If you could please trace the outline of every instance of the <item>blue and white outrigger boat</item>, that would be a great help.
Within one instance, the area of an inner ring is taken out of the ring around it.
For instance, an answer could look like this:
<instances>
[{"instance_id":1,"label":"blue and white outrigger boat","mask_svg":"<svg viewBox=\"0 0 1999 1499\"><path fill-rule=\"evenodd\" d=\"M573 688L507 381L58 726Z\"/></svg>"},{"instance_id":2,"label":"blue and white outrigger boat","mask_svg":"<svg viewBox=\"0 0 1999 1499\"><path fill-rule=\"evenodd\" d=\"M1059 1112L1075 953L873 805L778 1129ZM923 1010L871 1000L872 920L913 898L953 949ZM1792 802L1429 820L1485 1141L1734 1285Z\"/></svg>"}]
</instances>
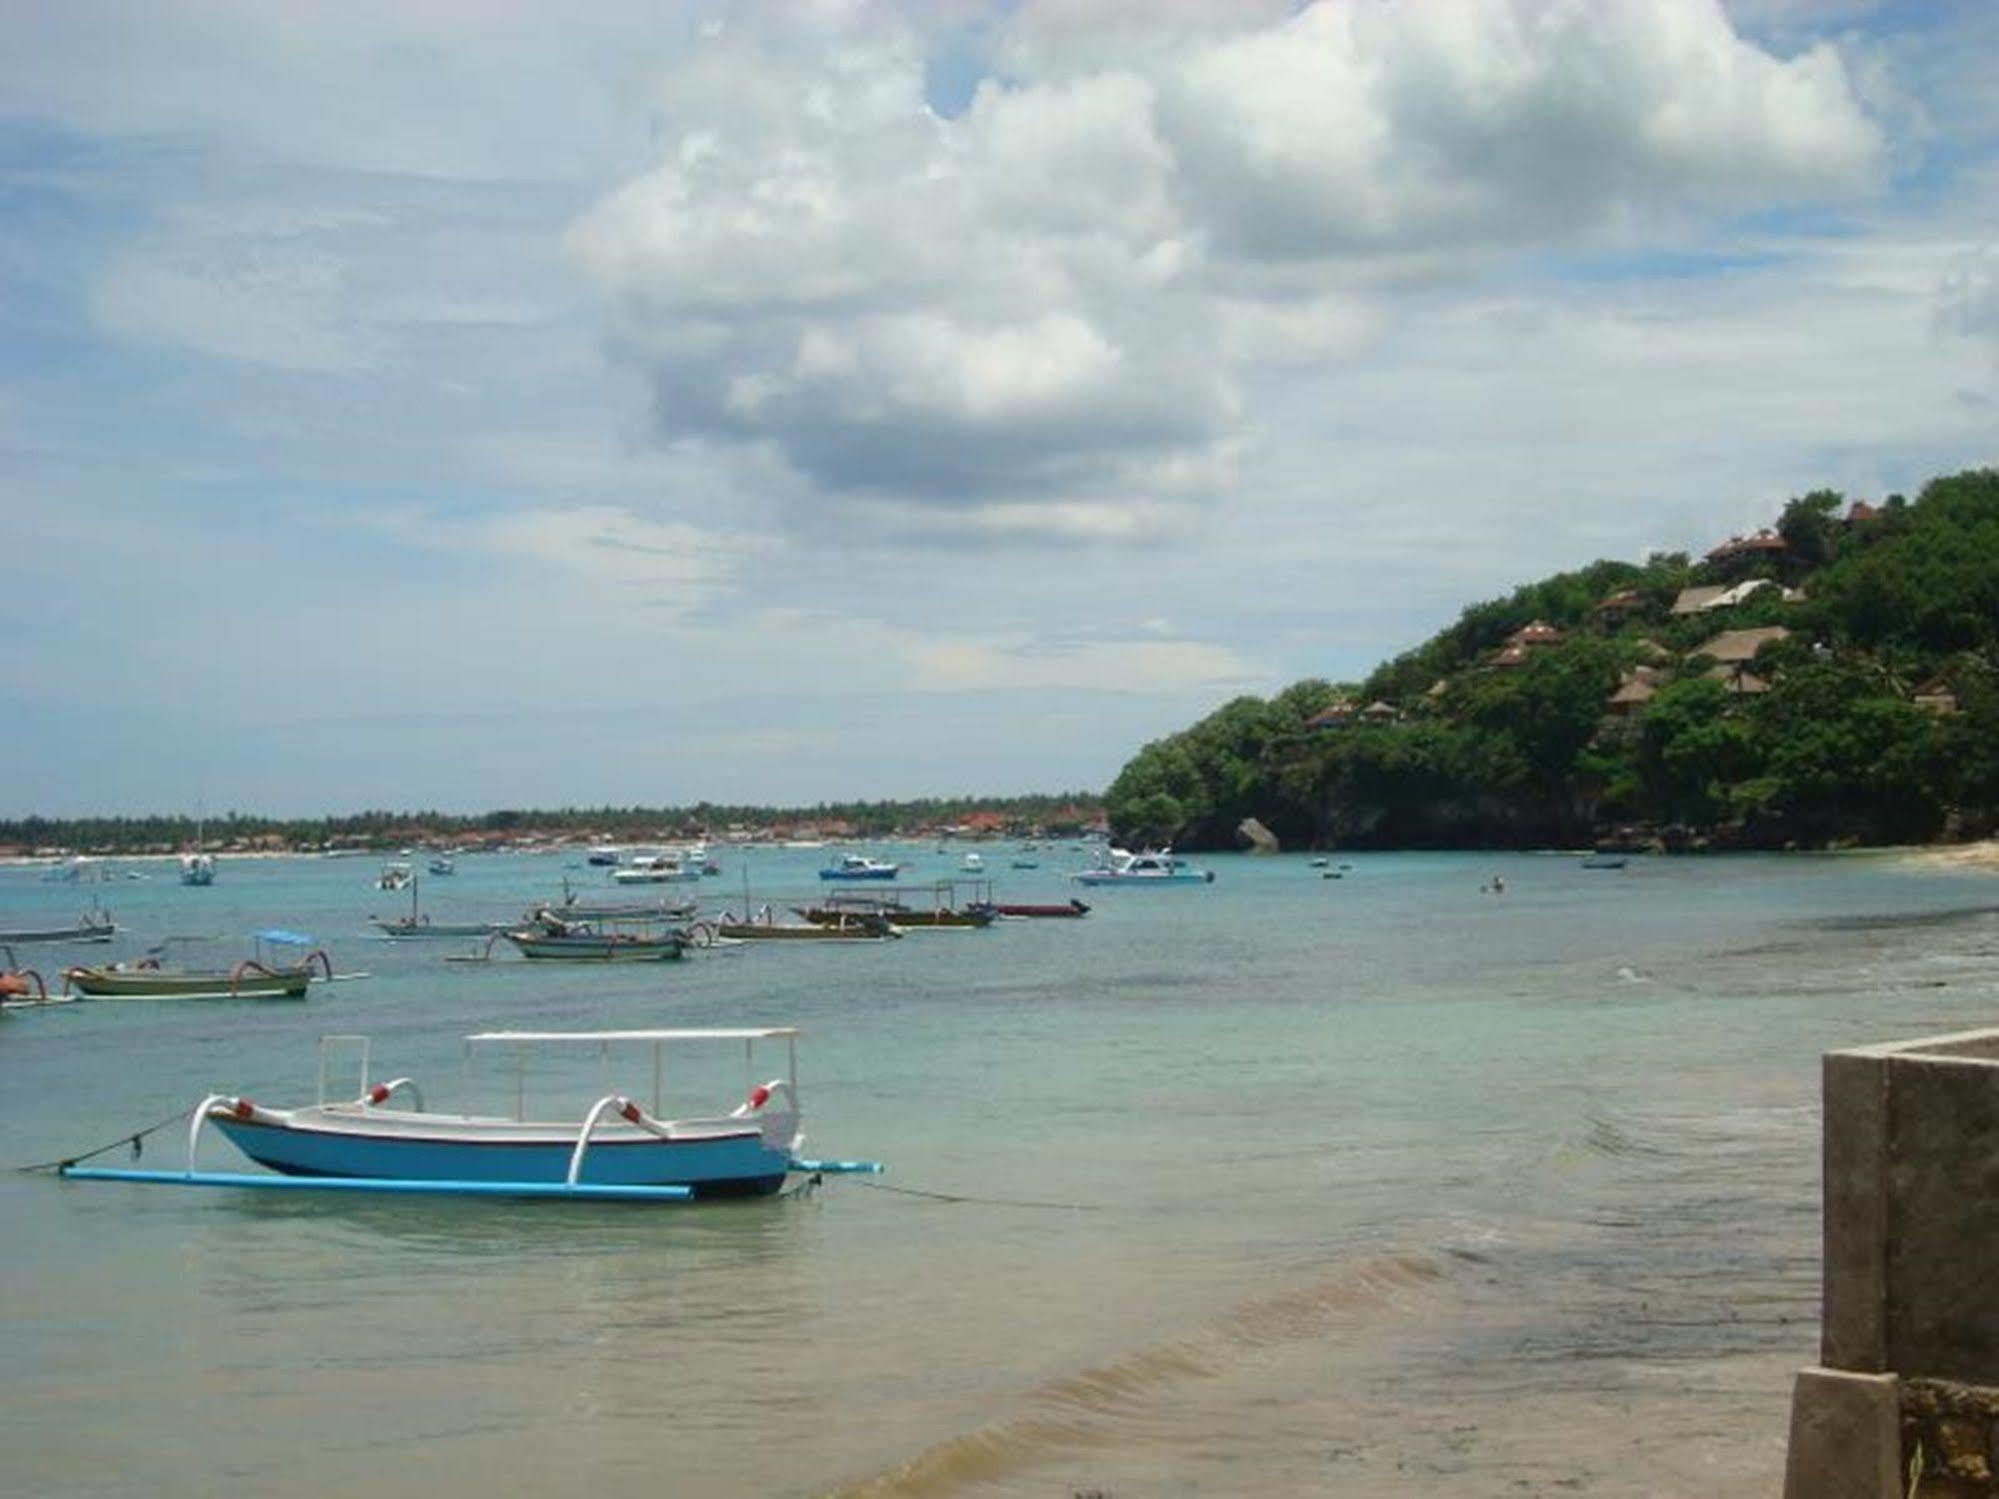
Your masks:
<instances>
[{"instance_id":1,"label":"blue and white outrigger boat","mask_svg":"<svg viewBox=\"0 0 1999 1499\"><path fill-rule=\"evenodd\" d=\"M414 1078L369 1082L367 1037L329 1035L321 1040L318 1101L308 1107L271 1109L240 1095L212 1094L189 1117L188 1168L181 1173L64 1166L65 1178L193 1185L370 1191L483 1196L666 1201L775 1194L791 1175L879 1171L878 1162L803 1160L794 1028L478 1033L464 1038L467 1074L476 1047L510 1045L517 1053L515 1107L511 1116L428 1110ZM605 1093L575 1121L530 1120L525 1108L525 1050L533 1045L595 1045L606 1065L612 1045L637 1044L651 1047L651 1107L624 1093ZM743 1099L728 1114L662 1118L667 1047L711 1043L741 1043L746 1083ZM199 1171L196 1167L201 1134L210 1125L271 1175ZM328 1101L328 1049L359 1047L361 1087L357 1097ZM754 1081L757 1043L783 1040L787 1071L766 1081Z\"/></svg>"}]
</instances>

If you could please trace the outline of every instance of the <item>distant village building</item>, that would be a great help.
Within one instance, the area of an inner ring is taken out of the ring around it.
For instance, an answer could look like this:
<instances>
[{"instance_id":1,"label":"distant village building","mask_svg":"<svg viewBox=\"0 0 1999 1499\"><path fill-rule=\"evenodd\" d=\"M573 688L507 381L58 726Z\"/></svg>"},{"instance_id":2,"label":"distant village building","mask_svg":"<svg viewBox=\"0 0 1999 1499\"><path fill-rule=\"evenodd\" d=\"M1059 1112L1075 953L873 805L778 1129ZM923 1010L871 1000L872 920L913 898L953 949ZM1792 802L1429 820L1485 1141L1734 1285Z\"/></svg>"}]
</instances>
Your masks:
<instances>
[{"instance_id":1,"label":"distant village building","mask_svg":"<svg viewBox=\"0 0 1999 1499\"><path fill-rule=\"evenodd\" d=\"M1399 719L1400 713L1395 707L1382 700L1376 700L1361 710L1361 716L1368 721L1376 723L1393 722Z\"/></svg>"},{"instance_id":2,"label":"distant village building","mask_svg":"<svg viewBox=\"0 0 1999 1499\"><path fill-rule=\"evenodd\" d=\"M1664 680L1664 674L1654 666L1640 664L1623 674L1617 687L1605 702L1606 711L1614 716L1627 717L1635 715L1651 700Z\"/></svg>"},{"instance_id":3,"label":"distant village building","mask_svg":"<svg viewBox=\"0 0 1999 1499\"><path fill-rule=\"evenodd\" d=\"M1670 609L1671 616L1681 617L1705 613L1715 605L1715 601L1730 591L1726 585L1689 587L1681 590Z\"/></svg>"},{"instance_id":4,"label":"distant village building","mask_svg":"<svg viewBox=\"0 0 1999 1499\"><path fill-rule=\"evenodd\" d=\"M1851 527L1874 522L1882 516L1882 510L1863 500L1856 499L1852 502L1844 519L1844 524Z\"/></svg>"},{"instance_id":5,"label":"distant village building","mask_svg":"<svg viewBox=\"0 0 1999 1499\"><path fill-rule=\"evenodd\" d=\"M1560 643L1564 637L1562 631L1542 620L1536 619L1514 631L1488 661L1489 666L1501 669L1513 669L1525 664L1532 652Z\"/></svg>"},{"instance_id":6,"label":"distant village building","mask_svg":"<svg viewBox=\"0 0 1999 1499\"><path fill-rule=\"evenodd\" d=\"M1932 679L1916 688L1911 700L1915 705L1940 716L1954 715L1959 710L1959 701L1954 691L1946 680L1940 677Z\"/></svg>"},{"instance_id":7,"label":"distant village building","mask_svg":"<svg viewBox=\"0 0 1999 1499\"><path fill-rule=\"evenodd\" d=\"M1536 619L1515 631L1508 639L1507 644L1528 647L1537 647L1558 644L1564 637L1562 631L1542 620Z\"/></svg>"},{"instance_id":8,"label":"distant village building","mask_svg":"<svg viewBox=\"0 0 1999 1499\"><path fill-rule=\"evenodd\" d=\"M1646 602L1645 596L1636 589L1624 589L1607 596L1593 607L1592 614L1597 620L1609 628L1615 629L1632 616L1645 608Z\"/></svg>"},{"instance_id":9,"label":"distant village building","mask_svg":"<svg viewBox=\"0 0 1999 1499\"><path fill-rule=\"evenodd\" d=\"M1344 727L1351 722L1355 712L1355 705L1347 699L1339 699L1329 704L1306 720L1305 727L1310 730L1321 731Z\"/></svg>"},{"instance_id":10,"label":"distant village building","mask_svg":"<svg viewBox=\"0 0 1999 1499\"><path fill-rule=\"evenodd\" d=\"M1755 578L1730 586L1703 586L1683 589L1674 602L1670 613L1683 617L1734 607L1745 602L1763 590L1777 589L1785 602L1801 602L1805 596L1801 590L1786 588L1771 579Z\"/></svg>"},{"instance_id":11,"label":"distant village building","mask_svg":"<svg viewBox=\"0 0 1999 1499\"><path fill-rule=\"evenodd\" d=\"M1781 535L1773 529L1764 528L1748 536L1732 537L1706 553L1705 560L1710 563L1723 563L1746 557L1781 557L1787 553L1789 547Z\"/></svg>"},{"instance_id":12,"label":"distant village building","mask_svg":"<svg viewBox=\"0 0 1999 1499\"><path fill-rule=\"evenodd\" d=\"M1765 645L1789 638L1791 632L1783 626L1767 626L1757 628L1723 631L1689 653L1689 657L1706 656L1720 663L1730 665L1745 664L1753 660Z\"/></svg>"},{"instance_id":13,"label":"distant village building","mask_svg":"<svg viewBox=\"0 0 1999 1499\"><path fill-rule=\"evenodd\" d=\"M1748 669L1759 652L1770 643L1789 638L1791 632L1781 625L1722 632L1689 653L1690 657L1708 657L1716 663L1703 674L1710 679L1720 681L1731 694L1742 696L1761 695L1771 690L1771 682Z\"/></svg>"}]
</instances>

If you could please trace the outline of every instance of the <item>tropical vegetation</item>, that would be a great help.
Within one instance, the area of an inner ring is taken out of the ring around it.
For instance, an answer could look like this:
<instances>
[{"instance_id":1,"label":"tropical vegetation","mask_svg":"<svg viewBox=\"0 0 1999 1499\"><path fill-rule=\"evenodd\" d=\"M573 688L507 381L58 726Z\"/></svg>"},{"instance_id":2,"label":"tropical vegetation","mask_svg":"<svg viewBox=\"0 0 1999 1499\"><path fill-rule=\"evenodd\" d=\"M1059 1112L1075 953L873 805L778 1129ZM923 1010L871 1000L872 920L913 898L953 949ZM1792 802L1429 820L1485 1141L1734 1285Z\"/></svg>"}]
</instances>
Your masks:
<instances>
[{"instance_id":1,"label":"tropical vegetation","mask_svg":"<svg viewBox=\"0 0 1999 1499\"><path fill-rule=\"evenodd\" d=\"M1132 757L1104 797L1113 831L1126 838L1225 848L1252 816L1290 843L1354 846L1575 846L1583 842L1764 847L1904 842L1989 833L1999 821L1999 471L1984 469L1936 479L1912 502L1893 495L1877 508L1822 489L1790 501L1773 529L1727 542L1697 561L1680 554L1590 564L1467 608L1451 626L1353 684L1306 679L1269 698L1241 697Z\"/></svg>"}]
</instances>

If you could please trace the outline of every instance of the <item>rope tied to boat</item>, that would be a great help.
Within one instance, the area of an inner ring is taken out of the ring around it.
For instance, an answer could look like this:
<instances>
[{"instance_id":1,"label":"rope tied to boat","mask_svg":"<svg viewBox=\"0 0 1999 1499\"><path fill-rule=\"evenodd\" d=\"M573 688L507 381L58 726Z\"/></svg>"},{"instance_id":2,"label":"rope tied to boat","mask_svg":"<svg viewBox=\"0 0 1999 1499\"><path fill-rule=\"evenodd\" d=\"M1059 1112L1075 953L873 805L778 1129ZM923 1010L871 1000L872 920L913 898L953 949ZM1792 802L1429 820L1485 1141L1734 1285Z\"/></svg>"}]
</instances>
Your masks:
<instances>
[{"instance_id":1,"label":"rope tied to boat","mask_svg":"<svg viewBox=\"0 0 1999 1499\"><path fill-rule=\"evenodd\" d=\"M1104 1204L1042 1201L983 1197L966 1194L953 1194L901 1186L857 1176L853 1184L873 1190L949 1203L1042 1210L1081 1212L1104 1211Z\"/></svg>"},{"instance_id":2,"label":"rope tied to boat","mask_svg":"<svg viewBox=\"0 0 1999 1499\"><path fill-rule=\"evenodd\" d=\"M134 1159L142 1158L145 1138L166 1127L184 1122L187 1117L187 1109L183 1108L136 1132L123 1135L96 1149L76 1155L14 1168L17 1173L28 1174L55 1172L80 1164L124 1146L129 1146Z\"/></svg>"}]
</instances>

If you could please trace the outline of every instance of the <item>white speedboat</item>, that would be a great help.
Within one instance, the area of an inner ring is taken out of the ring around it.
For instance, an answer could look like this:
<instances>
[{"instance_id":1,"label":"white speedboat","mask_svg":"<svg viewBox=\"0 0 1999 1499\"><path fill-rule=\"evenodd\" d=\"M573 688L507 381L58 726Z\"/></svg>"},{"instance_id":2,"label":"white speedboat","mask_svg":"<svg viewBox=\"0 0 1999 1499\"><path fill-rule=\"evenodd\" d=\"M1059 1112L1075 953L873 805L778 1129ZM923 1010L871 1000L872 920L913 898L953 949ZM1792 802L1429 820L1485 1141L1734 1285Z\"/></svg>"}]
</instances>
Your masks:
<instances>
[{"instance_id":1,"label":"white speedboat","mask_svg":"<svg viewBox=\"0 0 1999 1499\"><path fill-rule=\"evenodd\" d=\"M701 877L699 867L686 867L674 855L662 854L636 854L628 866L614 870L611 877L619 885L698 882Z\"/></svg>"},{"instance_id":2,"label":"white speedboat","mask_svg":"<svg viewBox=\"0 0 1999 1499\"><path fill-rule=\"evenodd\" d=\"M197 852L180 856L179 864L179 878L183 885L201 887L212 885L215 878L215 860L207 853Z\"/></svg>"},{"instance_id":3,"label":"white speedboat","mask_svg":"<svg viewBox=\"0 0 1999 1499\"><path fill-rule=\"evenodd\" d=\"M896 863L876 860L860 855L850 854L841 857L835 864L823 867L817 872L820 880L879 880L886 881L895 879L901 866Z\"/></svg>"},{"instance_id":4,"label":"white speedboat","mask_svg":"<svg viewBox=\"0 0 1999 1499\"><path fill-rule=\"evenodd\" d=\"M980 873L984 871L985 866L981 855L975 851L968 851L962 856L960 867L963 872Z\"/></svg>"},{"instance_id":5,"label":"white speedboat","mask_svg":"<svg viewBox=\"0 0 1999 1499\"><path fill-rule=\"evenodd\" d=\"M414 872L411 864L405 860L393 860L384 864L378 875L377 884L378 888L385 891L399 891L408 887L414 878Z\"/></svg>"},{"instance_id":6,"label":"white speedboat","mask_svg":"<svg viewBox=\"0 0 1999 1499\"><path fill-rule=\"evenodd\" d=\"M1195 885L1212 883L1215 877L1212 871L1199 869L1174 856L1170 850L1149 850L1136 853L1112 847L1104 854L1099 864L1069 876L1076 882L1092 886L1121 885L1144 886Z\"/></svg>"}]
</instances>

